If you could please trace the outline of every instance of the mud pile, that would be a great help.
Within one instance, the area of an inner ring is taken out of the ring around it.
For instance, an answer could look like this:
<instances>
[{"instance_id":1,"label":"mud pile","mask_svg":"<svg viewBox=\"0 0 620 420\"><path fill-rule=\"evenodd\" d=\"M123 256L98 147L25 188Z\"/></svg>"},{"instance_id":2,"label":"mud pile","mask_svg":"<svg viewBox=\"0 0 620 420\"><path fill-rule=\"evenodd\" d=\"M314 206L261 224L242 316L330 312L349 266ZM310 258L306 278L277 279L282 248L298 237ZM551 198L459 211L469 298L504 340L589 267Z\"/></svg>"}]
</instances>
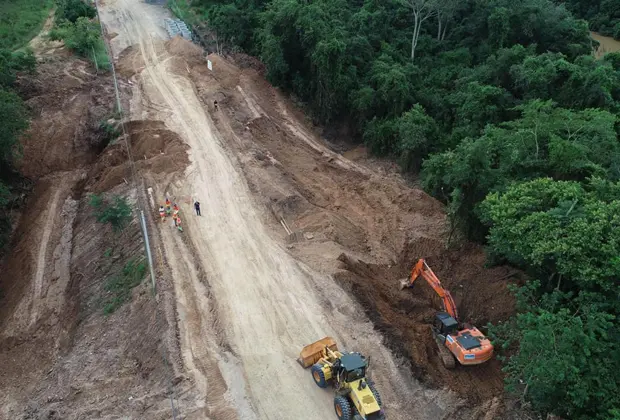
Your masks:
<instances>
[{"instance_id":1,"label":"mud pile","mask_svg":"<svg viewBox=\"0 0 620 420\"><path fill-rule=\"evenodd\" d=\"M145 67L145 63L139 48L131 46L125 49L119 54L115 68L118 75L122 78L129 79Z\"/></svg>"},{"instance_id":2,"label":"mud pile","mask_svg":"<svg viewBox=\"0 0 620 420\"><path fill-rule=\"evenodd\" d=\"M158 175L166 175L184 169L188 162L187 147L177 134L165 128L165 124L160 121L141 120L143 121L130 121L125 124L126 135L129 139L129 144L136 170L141 172L146 171ZM88 176L94 192L105 191L116 185L130 182L132 178L131 168L129 163L125 141L125 134L121 134L114 144L107 148L92 167Z\"/></svg>"},{"instance_id":3,"label":"mud pile","mask_svg":"<svg viewBox=\"0 0 620 420\"><path fill-rule=\"evenodd\" d=\"M174 56L181 57L191 60L200 61L205 55L203 51L200 47L185 39L179 36L177 36L172 39L166 42L166 48L170 54Z\"/></svg>"}]
</instances>

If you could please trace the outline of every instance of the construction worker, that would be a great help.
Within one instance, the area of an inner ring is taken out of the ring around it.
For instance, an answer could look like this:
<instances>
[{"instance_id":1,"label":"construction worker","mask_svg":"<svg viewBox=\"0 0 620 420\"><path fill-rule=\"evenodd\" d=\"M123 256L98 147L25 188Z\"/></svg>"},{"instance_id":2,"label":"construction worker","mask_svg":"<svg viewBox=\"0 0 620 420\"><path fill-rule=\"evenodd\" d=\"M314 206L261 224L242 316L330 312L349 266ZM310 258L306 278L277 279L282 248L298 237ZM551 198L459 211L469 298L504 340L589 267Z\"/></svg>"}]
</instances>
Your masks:
<instances>
[{"instance_id":1,"label":"construction worker","mask_svg":"<svg viewBox=\"0 0 620 420\"><path fill-rule=\"evenodd\" d=\"M201 204L197 201L195 201L194 205L197 216L201 216L200 205Z\"/></svg>"},{"instance_id":2,"label":"construction worker","mask_svg":"<svg viewBox=\"0 0 620 420\"><path fill-rule=\"evenodd\" d=\"M178 230L182 232L183 230L181 224L181 220L179 216L177 214L175 221L175 225L177 226Z\"/></svg>"},{"instance_id":3,"label":"construction worker","mask_svg":"<svg viewBox=\"0 0 620 420\"><path fill-rule=\"evenodd\" d=\"M169 199L167 197L166 200L166 210L165 210L167 215L170 215L171 213L171 203Z\"/></svg>"},{"instance_id":4,"label":"construction worker","mask_svg":"<svg viewBox=\"0 0 620 420\"><path fill-rule=\"evenodd\" d=\"M161 218L162 222L164 221L166 216L164 206L162 205L160 205L159 210L159 214Z\"/></svg>"},{"instance_id":5,"label":"construction worker","mask_svg":"<svg viewBox=\"0 0 620 420\"><path fill-rule=\"evenodd\" d=\"M173 211L173 218L176 218L179 212L179 208L177 204L175 203L174 202Z\"/></svg>"}]
</instances>

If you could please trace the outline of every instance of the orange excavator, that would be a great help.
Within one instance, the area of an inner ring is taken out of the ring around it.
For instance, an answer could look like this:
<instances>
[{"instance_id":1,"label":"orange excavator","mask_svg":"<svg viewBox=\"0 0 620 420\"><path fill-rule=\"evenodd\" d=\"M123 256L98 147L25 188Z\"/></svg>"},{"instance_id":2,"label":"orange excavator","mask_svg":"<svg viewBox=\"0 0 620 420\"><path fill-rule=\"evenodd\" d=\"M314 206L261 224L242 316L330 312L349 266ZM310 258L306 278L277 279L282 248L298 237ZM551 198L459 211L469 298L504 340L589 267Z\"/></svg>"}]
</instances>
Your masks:
<instances>
[{"instance_id":1,"label":"orange excavator","mask_svg":"<svg viewBox=\"0 0 620 420\"><path fill-rule=\"evenodd\" d=\"M424 259L420 259L413 268L409 279L401 280L401 289L412 287L420 276L425 279L442 300L443 304L443 312L438 312L431 327L433 335L437 343L440 356L445 367L450 369L455 367L455 358L461 365L477 365L487 361L493 356L493 346L488 338L474 326L460 324L456 305L449 291L443 288L439 280Z\"/></svg>"}]
</instances>

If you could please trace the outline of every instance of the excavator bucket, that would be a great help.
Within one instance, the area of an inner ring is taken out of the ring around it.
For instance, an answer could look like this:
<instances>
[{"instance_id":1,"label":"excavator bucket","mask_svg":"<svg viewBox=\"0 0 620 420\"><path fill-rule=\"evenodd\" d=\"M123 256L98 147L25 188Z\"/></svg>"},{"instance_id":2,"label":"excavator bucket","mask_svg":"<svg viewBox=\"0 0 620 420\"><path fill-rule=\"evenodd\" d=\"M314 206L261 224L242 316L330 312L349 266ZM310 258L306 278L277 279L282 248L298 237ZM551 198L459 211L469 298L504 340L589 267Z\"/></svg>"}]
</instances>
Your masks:
<instances>
[{"instance_id":1,"label":"excavator bucket","mask_svg":"<svg viewBox=\"0 0 620 420\"><path fill-rule=\"evenodd\" d=\"M320 360L321 357L323 357L325 348L327 347L334 351L339 351L335 340L331 337L326 337L306 346L300 351L300 356L297 360L300 365L304 368L308 368Z\"/></svg>"}]
</instances>

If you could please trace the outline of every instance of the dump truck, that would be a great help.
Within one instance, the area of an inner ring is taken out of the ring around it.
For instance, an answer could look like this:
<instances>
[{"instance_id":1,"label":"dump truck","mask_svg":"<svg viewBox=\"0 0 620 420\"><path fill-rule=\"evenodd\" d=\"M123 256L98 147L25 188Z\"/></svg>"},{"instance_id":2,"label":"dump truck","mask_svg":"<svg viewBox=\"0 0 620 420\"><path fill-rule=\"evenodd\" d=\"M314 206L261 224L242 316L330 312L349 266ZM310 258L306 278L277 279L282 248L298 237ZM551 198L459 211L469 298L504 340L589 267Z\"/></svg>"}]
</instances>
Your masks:
<instances>
[{"instance_id":1,"label":"dump truck","mask_svg":"<svg viewBox=\"0 0 620 420\"><path fill-rule=\"evenodd\" d=\"M382 408L381 398L373 383L367 376L369 362L366 357L356 352L340 352L333 337L326 337L302 348L298 361L304 369L310 368L314 383L321 388L333 387L335 391L334 404L334 410L339 420L384 420L385 416Z\"/></svg>"}]
</instances>

